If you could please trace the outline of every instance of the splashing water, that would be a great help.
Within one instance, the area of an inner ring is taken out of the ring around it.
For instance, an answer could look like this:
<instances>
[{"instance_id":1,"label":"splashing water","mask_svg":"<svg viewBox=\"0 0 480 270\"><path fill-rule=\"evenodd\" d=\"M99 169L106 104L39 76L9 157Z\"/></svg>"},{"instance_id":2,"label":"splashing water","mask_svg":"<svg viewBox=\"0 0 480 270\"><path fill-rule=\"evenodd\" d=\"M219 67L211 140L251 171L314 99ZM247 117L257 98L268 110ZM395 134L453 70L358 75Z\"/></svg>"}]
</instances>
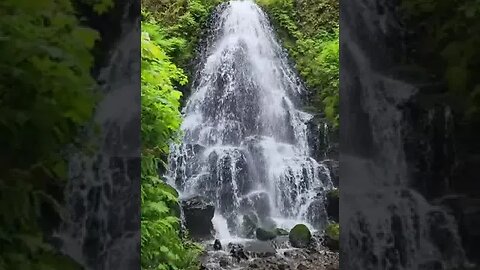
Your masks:
<instances>
[{"instance_id":1,"label":"splashing water","mask_svg":"<svg viewBox=\"0 0 480 270\"><path fill-rule=\"evenodd\" d=\"M232 1L218 7L211 28L211 34L202 50L192 93L183 111L185 119L182 126L184 136L181 144L172 146L167 178L184 196L201 195L208 197L215 203L216 211L214 222L218 237L229 237L240 234L241 215L253 213L262 221L271 220L288 229L301 221L319 229L325 228L326 218L323 197L325 191L333 187L328 169L310 156L307 123L312 119L311 115L296 109L306 92L300 80L288 63L288 58L276 40L265 13L252 1Z\"/></svg>"}]
</instances>

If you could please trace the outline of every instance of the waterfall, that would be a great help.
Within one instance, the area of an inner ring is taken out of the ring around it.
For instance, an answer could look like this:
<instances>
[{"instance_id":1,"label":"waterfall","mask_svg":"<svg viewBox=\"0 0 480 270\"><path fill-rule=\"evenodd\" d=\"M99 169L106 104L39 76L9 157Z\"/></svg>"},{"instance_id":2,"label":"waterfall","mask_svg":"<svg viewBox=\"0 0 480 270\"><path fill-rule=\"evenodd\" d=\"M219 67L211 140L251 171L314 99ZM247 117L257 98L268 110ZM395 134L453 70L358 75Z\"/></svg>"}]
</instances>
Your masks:
<instances>
[{"instance_id":1,"label":"waterfall","mask_svg":"<svg viewBox=\"0 0 480 270\"><path fill-rule=\"evenodd\" d=\"M323 199L324 193L333 187L328 169L325 165L312 158L308 138L309 131L308 124L313 116L298 109L306 90L298 76L290 66L287 55L277 41L265 13L252 1L233 1L221 5L217 8L210 26L210 33L201 51L191 94L183 110L184 120L182 127L183 137L181 143L172 145L166 177L170 183L178 189L183 197L202 195L212 200L216 208L215 224L228 224L228 234L221 225L224 237L239 234L242 215L253 213L264 223L273 222L279 227L290 228L298 222L306 223L317 229L323 229L327 221Z\"/></svg>"},{"instance_id":2,"label":"waterfall","mask_svg":"<svg viewBox=\"0 0 480 270\"><path fill-rule=\"evenodd\" d=\"M139 39L140 21L138 17L129 19L139 6L133 0L118 6L123 9L123 17L117 18L123 22L121 27L122 31L117 40L111 40L113 48L109 51L108 63L101 68L97 80L103 84L100 90L103 95L94 115L93 124L101 129L100 137L93 129L86 131L88 137L92 139L94 146L93 153L89 154L79 150L73 150L69 157L69 180L65 189L65 215L59 228L53 233L53 237L58 244L61 252L68 255L87 269L140 269L140 111L140 94L138 90L140 85L139 42L134 42Z\"/></svg>"},{"instance_id":3,"label":"waterfall","mask_svg":"<svg viewBox=\"0 0 480 270\"><path fill-rule=\"evenodd\" d=\"M341 228L341 269L393 269L397 270L458 269L465 263L465 257L457 230L454 218L443 209L430 203L412 187L412 175L408 164L405 151L405 136L409 123L405 120L404 105L414 97L418 90L416 85L398 79L388 74L388 68L396 67L395 52L401 51L398 44L386 46L392 40L401 40L401 27L395 16L397 1L351 1L342 6L340 23L341 32L341 93L341 121L340 128L342 153L340 158L341 168L340 218Z\"/></svg>"}]
</instances>

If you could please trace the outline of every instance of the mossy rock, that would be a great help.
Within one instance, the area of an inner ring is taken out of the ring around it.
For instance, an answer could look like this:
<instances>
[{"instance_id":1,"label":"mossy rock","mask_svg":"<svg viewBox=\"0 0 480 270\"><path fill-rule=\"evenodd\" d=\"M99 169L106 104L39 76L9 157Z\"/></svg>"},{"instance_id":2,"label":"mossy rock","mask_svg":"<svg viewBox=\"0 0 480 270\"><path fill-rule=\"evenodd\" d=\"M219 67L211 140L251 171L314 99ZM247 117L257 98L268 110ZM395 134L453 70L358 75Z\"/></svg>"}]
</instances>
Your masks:
<instances>
[{"instance_id":1,"label":"mossy rock","mask_svg":"<svg viewBox=\"0 0 480 270\"><path fill-rule=\"evenodd\" d=\"M282 236L289 235L289 232L286 230L281 228L277 228L276 227L275 232L278 236Z\"/></svg>"},{"instance_id":2,"label":"mossy rock","mask_svg":"<svg viewBox=\"0 0 480 270\"><path fill-rule=\"evenodd\" d=\"M257 239L261 241L267 241L275 239L277 236L277 234L273 231L266 230L261 228L257 228L255 232Z\"/></svg>"},{"instance_id":3,"label":"mossy rock","mask_svg":"<svg viewBox=\"0 0 480 270\"><path fill-rule=\"evenodd\" d=\"M340 227L338 223L333 223L328 225L325 231L325 245L332 250L339 250L339 239Z\"/></svg>"},{"instance_id":4,"label":"mossy rock","mask_svg":"<svg viewBox=\"0 0 480 270\"><path fill-rule=\"evenodd\" d=\"M292 246L298 248L305 248L309 246L311 242L312 238L311 232L310 231L306 225L302 224L298 224L290 231L289 236L289 240Z\"/></svg>"}]
</instances>

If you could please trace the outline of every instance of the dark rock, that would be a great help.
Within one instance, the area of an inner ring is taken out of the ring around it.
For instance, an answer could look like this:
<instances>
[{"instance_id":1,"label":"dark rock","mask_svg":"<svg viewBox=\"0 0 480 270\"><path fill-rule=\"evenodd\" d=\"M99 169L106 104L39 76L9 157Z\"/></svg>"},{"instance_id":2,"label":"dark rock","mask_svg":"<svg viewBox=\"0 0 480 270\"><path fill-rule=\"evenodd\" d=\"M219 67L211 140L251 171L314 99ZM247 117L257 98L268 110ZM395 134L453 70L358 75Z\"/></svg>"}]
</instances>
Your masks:
<instances>
[{"instance_id":1,"label":"dark rock","mask_svg":"<svg viewBox=\"0 0 480 270\"><path fill-rule=\"evenodd\" d=\"M339 162L338 160L334 160L328 159L330 160L325 160L321 162L329 169L331 179L334 186L338 188L339 186Z\"/></svg>"},{"instance_id":2,"label":"dark rock","mask_svg":"<svg viewBox=\"0 0 480 270\"><path fill-rule=\"evenodd\" d=\"M195 239L201 239L211 237L211 233L213 229L212 218L213 218L215 209L213 204L204 197L200 196L196 196L189 199L182 201L182 206L185 218L185 224L191 236Z\"/></svg>"},{"instance_id":3,"label":"dark rock","mask_svg":"<svg viewBox=\"0 0 480 270\"><path fill-rule=\"evenodd\" d=\"M258 228L259 222L257 217L254 213L250 213L243 216L242 227L242 233L244 237L249 238L254 238L255 234L255 230Z\"/></svg>"},{"instance_id":4,"label":"dark rock","mask_svg":"<svg viewBox=\"0 0 480 270\"><path fill-rule=\"evenodd\" d=\"M477 255L480 254L480 231L477 229L480 228L480 199L463 196L457 196L446 196L436 201L436 203L445 207L449 210L450 214L456 218L458 224L459 234L462 239L463 246L465 247L466 254L471 261L479 263L480 259Z\"/></svg>"},{"instance_id":5,"label":"dark rock","mask_svg":"<svg viewBox=\"0 0 480 270\"><path fill-rule=\"evenodd\" d=\"M276 228L275 231L276 235L279 236L285 235L289 235L289 232L287 230L280 228Z\"/></svg>"},{"instance_id":6,"label":"dark rock","mask_svg":"<svg viewBox=\"0 0 480 270\"><path fill-rule=\"evenodd\" d=\"M327 192L326 197L326 209L329 219L330 219L336 222L339 222L339 191L338 189L334 189Z\"/></svg>"},{"instance_id":7,"label":"dark rock","mask_svg":"<svg viewBox=\"0 0 480 270\"><path fill-rule=\"evenodd\" d=\"M230 255L239 262L242 260L248 260L248 256L246 254L242 245L238 244L229 243L228 246L230 250Z\"/></svg>"},{"instance_id":8,"label":"dark rock","mask_svg":"<svg viewBox=\"0 0 480 270\"><path fill-rule=\"evenodd\" d=\"M214 250L218 250L217 251L222 249L222 247L221 243L219 239L216 239L213 246Z\"/></svg>"},{"instance_id":9,"label":"dark rock","mask_svg":"<svg viewBox=\"0 0 480 270\"><path fill-rule=\"evenodd\" d=\"M340 228L338 223L328 224L325 235L325 246L334 251L338 251L339 249L339 232Z\"/></svg>"},{"instance_id":10,"label":"dark rock","mask_svg":"<svg viewBox=\"0 0 480 270\"><path fill-rule=\"evenodd\" d=\"M309 206L307 210L307 212L308 222L316 228L316 229L321 231L325 229L325 227L327 224L328 215L326 209L326 204L324 195L324 192L319 192L319 194Z\"/></svg>"},{"instance_id":11,"label":"dark rock","mask_svg":"<svg viewBox=\"0 0 480 270\"><path fill-rule=\"evenodd\" d=\"M219 262L219 265L223 268L227 267L229 264L228 260L225 258L221 258Z\"/></svg>"},{"instance_id":12,"label":"dark rock","mask_svg":"<svg viewBox=\"0 0 480 270\"><path fill-rule=\"evenodd\" d=\"M305 248L308 247L311 242L312 238L311 232L310 231L306 225L302 224L298 224L290 231L289 236L289 240L293 247L301 248Z\"/></svg>"},{"instance_id":13,"label":"dark rock","mask_svg":"<svg viewBox=\"0 0 480 270\"><path fill-rule=\"evenodd\" d=\"M299 264L297 267L297 270L308 270L309 268L303 264Z\"/></svg>"},{"instance_id":14,"label":"dark rock","mask_svg":"<svg viewBox=\"0 0 480 270\"><path fill-rule=\"evenodd\" d=\"M254 193L245 197L241 202L241 210L243 211L247 210L252 211L252 210L260 217L266 217L270 215L271 211L270 201L268 193L264 192L257 192L259 193Z\"/></svg>"},{"instance_id":15,"label":"dark rock","mask_svg":"<svg viewBox=\"0 0 480 270\"><path fill-rule=\"evenodd\" d=\"M267 230L261 228L257 228L255 231L255 234L257 239L262 241L266 241L275 239L277 235L276 232Z\"/></svg>"}]
</instances>

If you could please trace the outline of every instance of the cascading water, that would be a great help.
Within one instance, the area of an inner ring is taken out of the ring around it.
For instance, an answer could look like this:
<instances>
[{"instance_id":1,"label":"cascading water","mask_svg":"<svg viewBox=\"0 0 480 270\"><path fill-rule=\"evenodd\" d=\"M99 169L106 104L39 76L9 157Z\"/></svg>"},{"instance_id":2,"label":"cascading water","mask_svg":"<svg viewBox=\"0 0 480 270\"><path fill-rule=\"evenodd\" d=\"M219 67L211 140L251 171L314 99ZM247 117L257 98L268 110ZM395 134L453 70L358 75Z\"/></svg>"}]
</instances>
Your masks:
<instances>
[{"instance_id":1,"label":"cascading water","mask_svg":"<svg viewBox=\"0 0 480 270\"><path fill-rule=\"evenodd\" d=\"M65 190L66 203L65 208L65 215L60 226L53 235L61 251L68 255L87 269L139 269L140 265L140 121L140 107L139 78L140 66L138 55L140 44L132 41L138 40L140 27L140 18L127 18L140 7L133 1L122 3L124 8L122 30L118 41L113 44L108 63L101 70L98 80L105 83L101 89L104 96L95 113L93 123L102 129L100 137L94 131L92 137L96 147L95 152L89 155L82 151L77 151L69 157L69 180Z\"/></svg>"},{"instance_id":2,"label":"cascading water","mask_svg":"<svg viewBox=\"0 0 480 270\"><path fill-rule=\"evenodd\" d=\"M214 202L216 208L215 221L218 238L230 237L229 233L239 236L242 215L254 213L265 225L274 221L278 227L290 228L298 222L307 223L317 229L322 229L327 221L323 199L324 192L333 187L327 167L312 158L308 140L308 123L313 116L296 109L306 91L298 77L289 65L287 56L275 38L267 17L257 5L250 1L232 1L218 7L212 25L211 34L202 51L192 93L183 111L185 119L182 126L183 138L181 144L172 146L167 180L178 189L183 197L198 195L206 196Z\"/></svg>"},{"instance_id":3,"label":"cascading water","mask_svg":"<svg viewBox=\"0 0 480 270\"><path fill-rule=\"evenodd\" d=\"M385 46L396 35L401 32L395 16L397 1L352 1L342 6L341 19L341 68L341 115L342 119L340 127L342 152L341 157L341 176L342 185L340 197L341 249L341 269L393 269L397 270L460 269L465 263L465 257L457 231L455 220L440 207L431 205L422 195L412 188L412 180L404 148L404 133L409 124L404 117L404 105L418 92L416 85L400 80L386 74L386 69L394 66L394 48Z\"/></svg>"}]
</instances>

